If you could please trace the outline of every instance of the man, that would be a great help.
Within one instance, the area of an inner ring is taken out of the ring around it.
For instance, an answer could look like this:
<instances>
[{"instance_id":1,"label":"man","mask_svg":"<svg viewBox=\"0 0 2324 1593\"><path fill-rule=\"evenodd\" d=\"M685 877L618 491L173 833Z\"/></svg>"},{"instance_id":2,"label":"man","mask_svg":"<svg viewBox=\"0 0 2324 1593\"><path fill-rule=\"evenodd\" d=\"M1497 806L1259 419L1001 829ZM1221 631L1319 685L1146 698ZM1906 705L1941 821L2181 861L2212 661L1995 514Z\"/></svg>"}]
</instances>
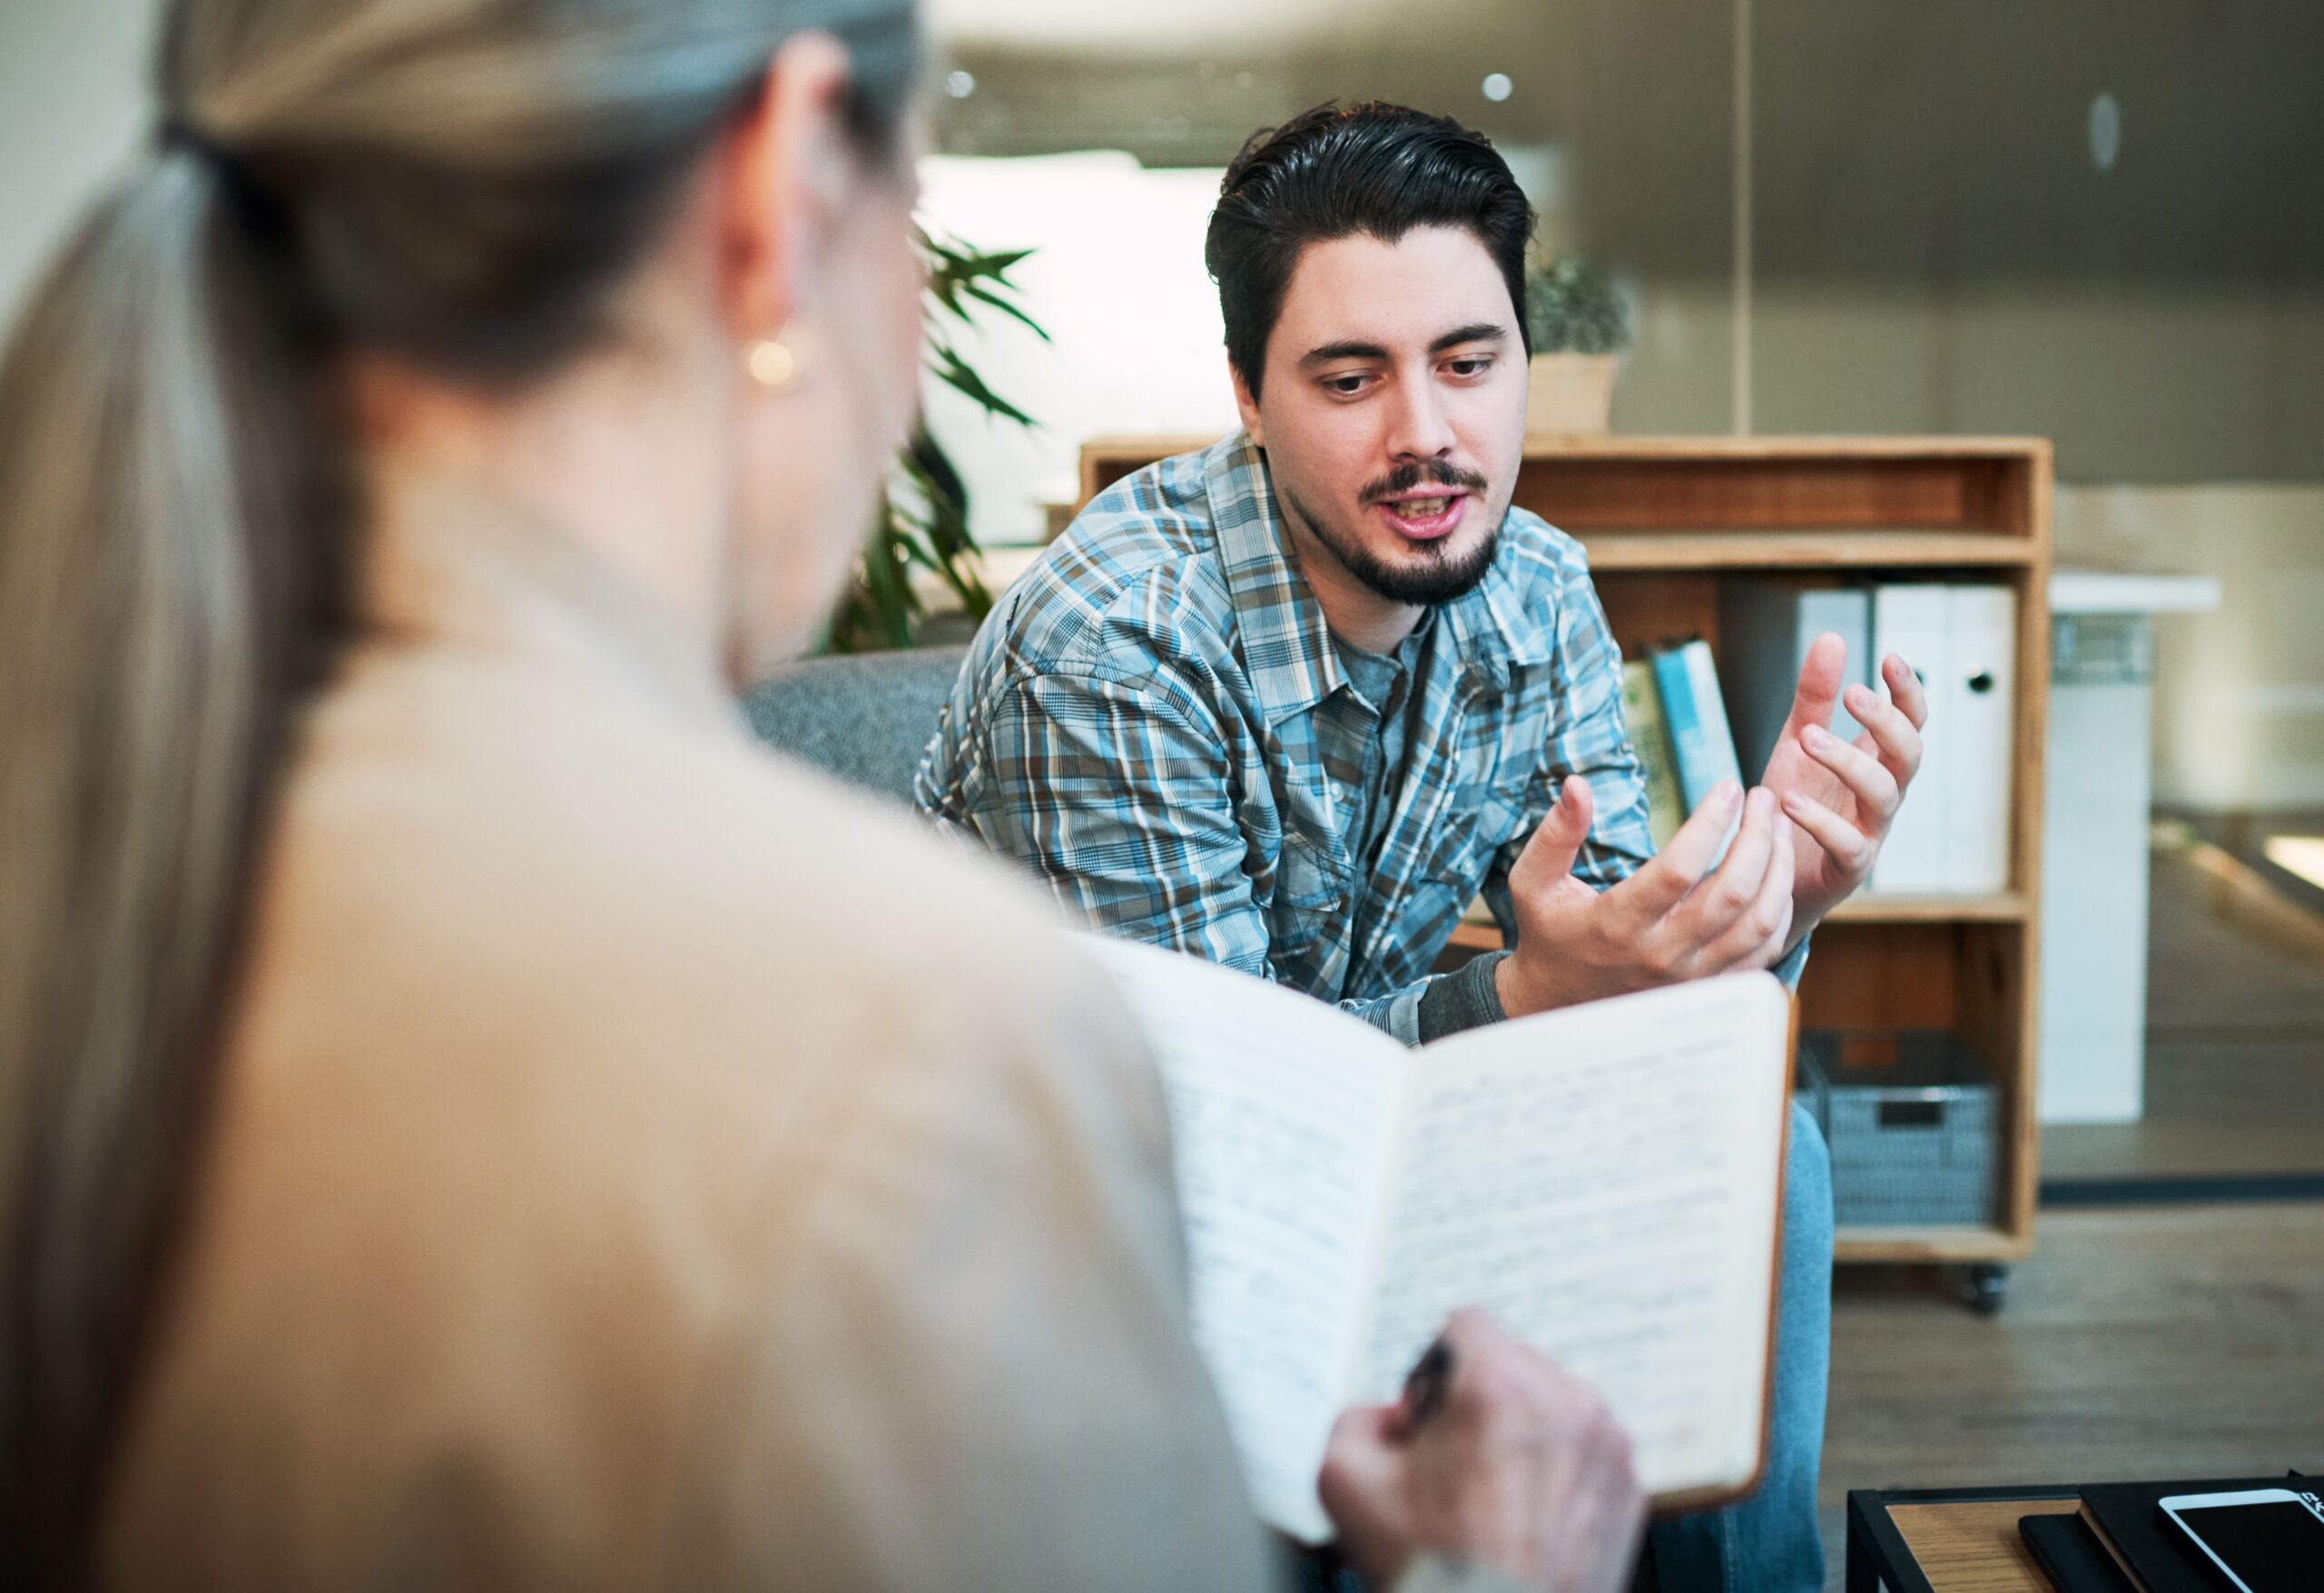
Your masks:
<instances>
[{"instance_id":1,"label":"man","mask_svg":"<svg viewBox=\"0 0 2324 1593\"><path fill-rule=\"evenodd\" d=\"M1206 242L1244 431L1209 448L1143 469L1100 496L993 611L972 648L921 772L919 800L931 815L1029 863L1097 923L1309 991L1415 1043L1479 1024L1676 980L1762 968L1796 981L1814 924L1864 881L1918 762L1923 693L1900 659L1883 665L1894 701L1852 687L1845 701L1867 733L1853 746L1828 734L1846 661L1837 637L1812 648L1785 735L1758 790L1723 789L1656 856L1620 705L1620 659L1577 545L1511 501L1521 453L1526 397L1522 264L1532 213L1491 145L1452 122L1392 106L1323 107L1253 140L1228 170ZM1823 1578L1814 1506L1827 1356L1830 1214L1827 1155L1810 1121L1794 1110L1774 1421L1767 1480L1742 1505L1658 1529L1653 1551L1664 1588L1815 1588ZM1462 909L1482 887L1515 946L1443 978L1429 972Z\"/></svg>"}]
</instances>

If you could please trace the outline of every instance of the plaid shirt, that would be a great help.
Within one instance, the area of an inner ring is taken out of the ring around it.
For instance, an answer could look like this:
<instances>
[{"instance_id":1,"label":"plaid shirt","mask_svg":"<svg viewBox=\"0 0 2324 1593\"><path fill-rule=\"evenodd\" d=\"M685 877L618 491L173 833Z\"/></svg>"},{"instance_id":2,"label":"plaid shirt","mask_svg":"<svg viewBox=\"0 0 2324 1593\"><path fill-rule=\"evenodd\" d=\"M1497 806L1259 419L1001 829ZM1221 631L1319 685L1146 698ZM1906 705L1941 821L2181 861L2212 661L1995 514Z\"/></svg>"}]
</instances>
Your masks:
<instances>
[{"instance_id":1,"label":"plaid shirt","mask_svg":"<svg viewBox=\"0 0 2324 1593\"><path fill-rule=\"evenodd\" d=\"M1068 906L1110 931L1188 951L1320 997L1414 1044L1432 965L1481 887L1505 931L1512 927L1506 875L1568 773L1588 777L1598 806L1576 873L1602 890L1652 856L1642 773L1623 724L1620 659L1578 544L1526 510L1511 508L1485 579L1435 616L1441 630L1412 689L1422 703L1402 771L1388 771L1381 799L1392 804L1374 867L1364 869L1354 828L1381 753L1377 715L1352 686L1316 599L1288 558L1264 455L1242 434L1141 469L1098 496L998 604L976 637L918 774L917 801L930 816L1033 867Z\"/></svg>"}]
</instances>

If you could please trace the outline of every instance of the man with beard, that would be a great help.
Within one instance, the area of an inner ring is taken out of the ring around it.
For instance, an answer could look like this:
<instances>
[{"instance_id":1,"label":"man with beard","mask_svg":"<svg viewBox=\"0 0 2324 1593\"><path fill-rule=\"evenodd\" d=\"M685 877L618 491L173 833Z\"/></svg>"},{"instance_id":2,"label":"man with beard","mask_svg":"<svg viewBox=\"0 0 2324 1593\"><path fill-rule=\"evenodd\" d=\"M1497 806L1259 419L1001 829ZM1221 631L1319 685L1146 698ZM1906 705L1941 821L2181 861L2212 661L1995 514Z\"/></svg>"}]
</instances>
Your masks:
<instances>
[{"instance_id":1,"label":"man with beard","mask_svg":"<svg viewBox=\"0 0 2324 1593\"><path fill-rule=\"evenodd\" d=\"M1144 468L1099 495L993 610L972 647L920 774L919 802L935 819L1032 866L1072 908L1106 929L1202 956L1325 998L1414 1044L1482 1023L1728 970L1769 969L1796 982L1814 925L1865 880L1919 759L1924 694L1902 659L1884 661L1889 699L1854 686L1844 700L1866 733L1850 745L1828 733L1845 672L1844 644L1826 636L1810 651L1788 727L1758 789L1723 788L1655 854L1640 768L1622 723L1620 659L1578 544L1511 502L1522 450L1527 383L1521 268L1533 215L1491 144L1451 121L1393 106L1322 107L1252 140L1227 171L1206 241L1243 430L1210 447ZM1660 1524L1651 1551L1663 1588L1810 1591L1823 1585L1815 1501L1827 1362L1831 1225L1827 1155L1811 1120L1795 1107L1785 1200L1785 1254L1768 1468L1758 1491L1731 1509ZM1482 888L1514 947L1441 977L1429 972L1464 906Z\"/></svg>"}]
</instances>

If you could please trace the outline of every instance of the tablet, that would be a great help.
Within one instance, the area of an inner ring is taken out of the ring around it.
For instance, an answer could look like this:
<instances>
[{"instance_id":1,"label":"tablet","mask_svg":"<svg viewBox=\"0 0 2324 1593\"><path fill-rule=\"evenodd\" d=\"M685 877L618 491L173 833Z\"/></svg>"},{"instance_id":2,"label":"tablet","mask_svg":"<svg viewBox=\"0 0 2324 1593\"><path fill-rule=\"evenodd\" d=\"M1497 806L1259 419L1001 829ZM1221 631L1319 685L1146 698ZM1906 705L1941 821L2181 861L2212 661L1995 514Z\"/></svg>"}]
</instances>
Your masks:
<instances>
[{"instance_id":1,"label":"tablet","mask_svg":"<svg viewBox=\"0 0 2324 1593\"><path fill-rule=\"evenodd\" d=\"M2312 1593L2324 1584L2324 1507L2314 1494L2273 1489L2236 1492L2171 1496L2158 1500L2160 1506L2240 1593Z\"/></svg>"}]
</instances>

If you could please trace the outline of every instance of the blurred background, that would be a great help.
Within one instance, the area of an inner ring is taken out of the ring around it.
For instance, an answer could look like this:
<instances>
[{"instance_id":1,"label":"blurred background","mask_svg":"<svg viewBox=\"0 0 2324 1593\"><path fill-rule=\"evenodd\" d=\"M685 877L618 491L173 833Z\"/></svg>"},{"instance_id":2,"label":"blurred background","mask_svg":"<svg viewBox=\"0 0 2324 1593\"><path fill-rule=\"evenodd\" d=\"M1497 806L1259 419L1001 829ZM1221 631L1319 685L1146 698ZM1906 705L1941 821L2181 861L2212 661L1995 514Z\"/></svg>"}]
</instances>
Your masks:
<instances>
[{"instance_id":1,"label":"blurred background","mask_svg":"<svg viewBox=\"0 0 2324 1593\"><path fill-rule=\"evenodd\" d=\"M935 0L934 152L924 172L931 222L982 248L1037 251L1011 273L1051 343L1007 322L961 337L989 382L1040 423L1032 434L986 421L949 388L931 391L931 418L968 477L976 531L988 545L1038 541L1047 504L1070 500L1080 440L1100 433L1221 432L1234 422L1200 237L1220 168L1250 132L1325 98L1385 97L1452 113L1493 136L1539 208L1545 251L1580 252L1615 272L1635 320L1612 413L1620 432L2034 433L2056 440L2060 557L2215 575L2226 587L2214 615L2162 626L2155 791L2166 804L2212 812L2323 807L2324 595L2324 8L2309 0L1965 0L1936 6L1888 0L1191 0L1157 7L1093 6L1067 0ZM68 216L149 130L145 58L153 0L10 0L0 11L0 305L11 303Z\"/></svg>"}]
</instances>

